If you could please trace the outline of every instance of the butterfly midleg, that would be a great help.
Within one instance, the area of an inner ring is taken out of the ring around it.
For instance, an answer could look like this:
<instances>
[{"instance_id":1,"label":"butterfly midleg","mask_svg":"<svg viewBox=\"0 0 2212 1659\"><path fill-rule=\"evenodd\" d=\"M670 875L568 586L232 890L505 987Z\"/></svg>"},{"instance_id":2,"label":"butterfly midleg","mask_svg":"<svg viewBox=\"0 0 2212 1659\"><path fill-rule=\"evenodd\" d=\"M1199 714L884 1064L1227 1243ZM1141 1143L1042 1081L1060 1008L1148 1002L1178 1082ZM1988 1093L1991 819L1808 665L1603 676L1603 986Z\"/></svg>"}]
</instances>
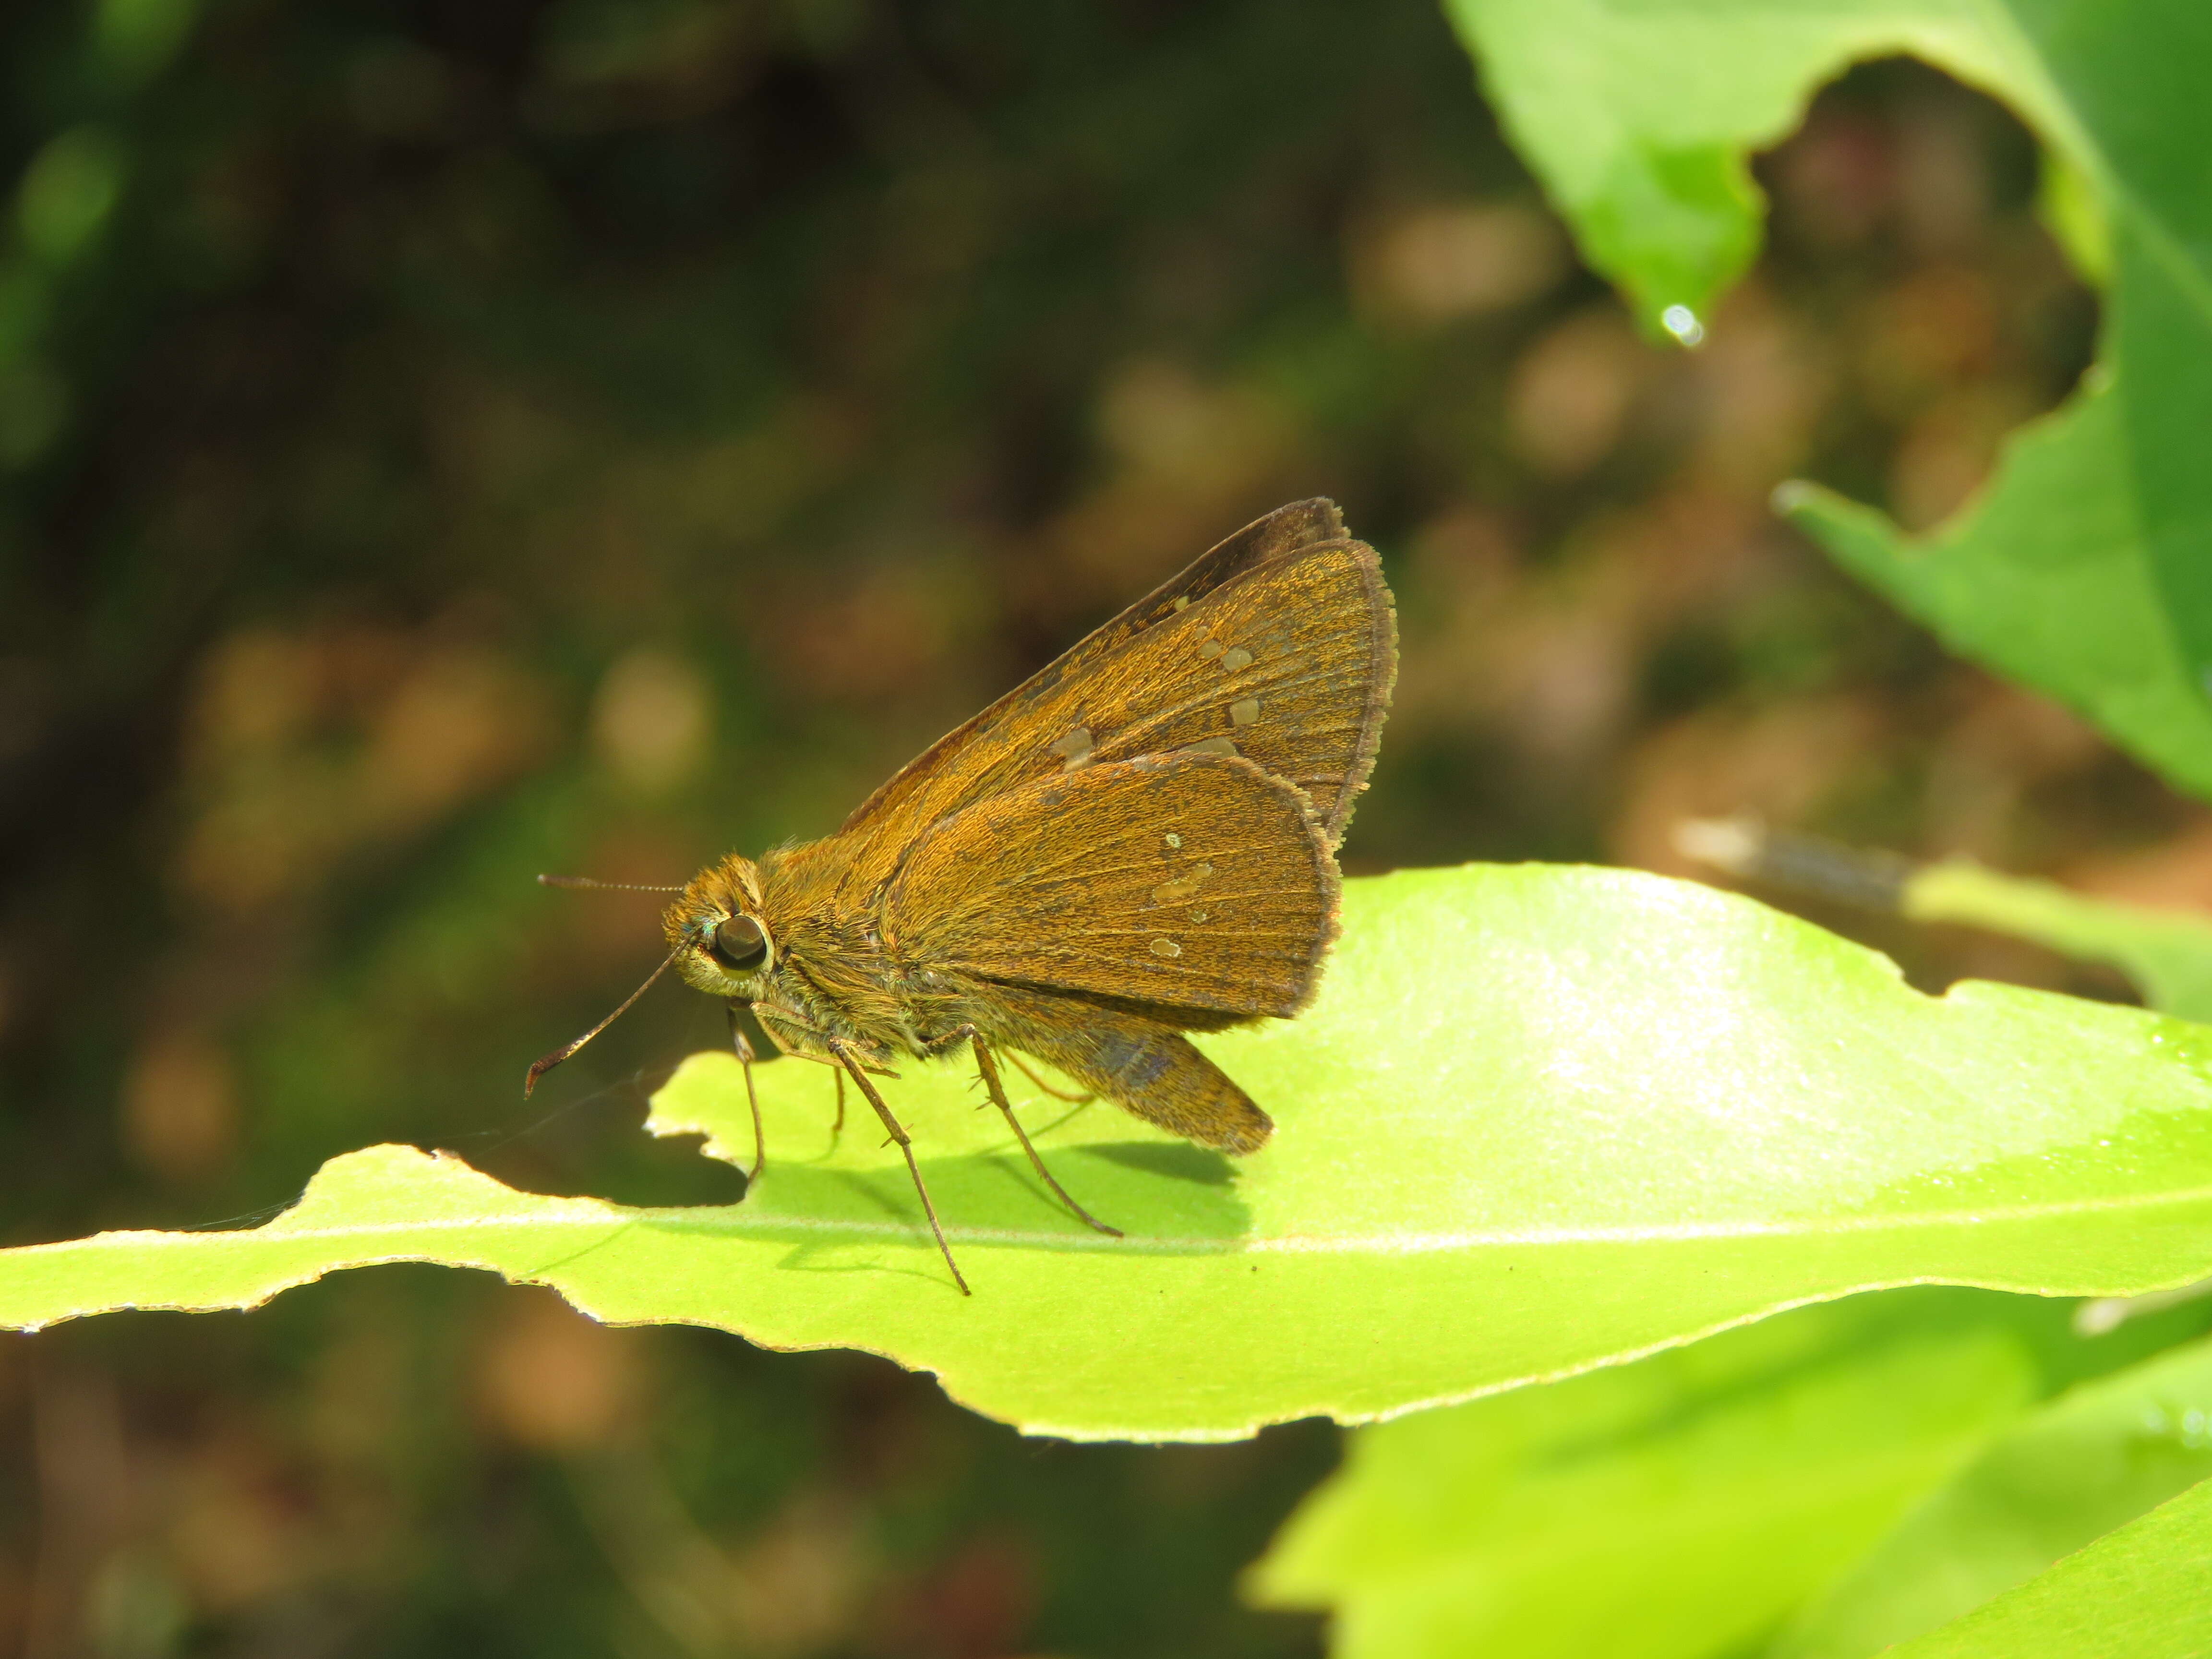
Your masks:
<instances>
[{"instance_id":1,"label":"butterfly midleg","mask_svg":"<svg viewBox=\"0 0 2212 1659\"><path fill-rule=\"evenodd\" d=\"M852 1045L842 1038L829 1037L824 1043L872 1106L894 1141L900 1146L939 1249L962 1294L972 1294L954 1259L912 1149L910 1138L869 1079Z\"/></svg>"},{"instance_id":2,"label":"butterfly midleg","mask_svg":"<svg viewBox=\"0 0 2212 1659\"><path fill-rule=\"evenodd\" d=\"M1070 1212L1095 1231L1115 1237L1124 1237L1121 1231L1097 1220L1073 1200L1050 1173L1030 1141L1005 1094L993 1049L974 1024L963 1024L941 1036L924 1043L923 1048L932 1050L951 1046L963 1040L969 1042L990 1098L1005 1117L1038 1175Z\"/></svg>"},{"instance_id":3,"label":"butterfly midleg","mask_svg":"<svg viewBox=\"0 0 2212 1659\"><path fill-rule=\"evenodd\" d=\"M743 1071L756 1139L756 1158L748 1173L747 1195L764 1169L765 1158L762 1117L752 1068L756 1056L738 1023L739 1005L733 1001L726 1005L730 1034L733 1048Z\"/></svg>"}]
</instances>

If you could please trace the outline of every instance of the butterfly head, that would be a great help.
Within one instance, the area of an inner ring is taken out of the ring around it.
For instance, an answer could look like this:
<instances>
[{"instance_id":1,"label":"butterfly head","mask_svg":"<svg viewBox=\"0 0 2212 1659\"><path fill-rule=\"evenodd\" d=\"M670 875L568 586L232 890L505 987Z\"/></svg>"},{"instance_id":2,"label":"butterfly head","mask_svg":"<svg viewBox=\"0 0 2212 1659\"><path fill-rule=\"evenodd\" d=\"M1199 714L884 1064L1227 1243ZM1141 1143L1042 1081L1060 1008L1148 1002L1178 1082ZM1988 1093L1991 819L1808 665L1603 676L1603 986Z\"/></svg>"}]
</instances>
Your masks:
<instances>
[{"instance_id":1,"label":"butterfly head","mask_svg":"<svg viewBox=\"0 0 2212 1659\"><path fill-rule=\"evenodd\" d=\"M759 996L777 960L776 943L763 917L758 867L750 860L733 854L696 875L664 915L663 926L680 974L692 986L712 995L749 1000Z\"/></svg>"}]
</instances>

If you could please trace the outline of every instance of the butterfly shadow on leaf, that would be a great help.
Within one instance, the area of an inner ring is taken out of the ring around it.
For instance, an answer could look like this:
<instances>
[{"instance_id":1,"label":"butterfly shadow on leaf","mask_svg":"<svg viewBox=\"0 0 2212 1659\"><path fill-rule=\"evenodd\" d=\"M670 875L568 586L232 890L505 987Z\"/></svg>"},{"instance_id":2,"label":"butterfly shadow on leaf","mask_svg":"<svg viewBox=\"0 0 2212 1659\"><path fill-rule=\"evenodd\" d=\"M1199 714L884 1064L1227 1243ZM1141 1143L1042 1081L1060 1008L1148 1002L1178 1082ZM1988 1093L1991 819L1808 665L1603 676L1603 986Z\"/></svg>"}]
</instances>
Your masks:
<instances>
[{"instance_id":1,"label":"butterfly shadow on leaf","mask_svg":"<svg viewBox=\"0 0 2212 1659\"><path fill-rule=\"evenodd\" d=\"M1082 1202L1125 1231L1127 1239L1107 1238L1085 1227L1053 1198L1018 1156L982 1153L923 1160L922 1166L951 1234L985 1244L1110 1255L1170 1242L1229 1243L1249 1233L1253 1217L1237 1187L1233 1163L1218 1152L1188 1144L1133 1140L1049 1149L1050 1166ZM890 1222L927 1240L926 1226L902 1170L856 1170L771 1165L765 1206L748 1218L773 1237L778 1219L789 1216L793 1250L781 1265L809 1272L848 1272L858 1265L844 1251ZM657 1219L653 1224L683 1228L683 1222ZM840 1237L840 1221L851 1224L852 1235Z\"/></svg>"},{"instance_id":2,"label":"butterfly shadow on leaf","mask_svg":"<svg viewBox=\"0 0 2212 1659\"><path fill-rule=\"evenodd\" d=\"M1233 1240L1250 1231L1252 1215L1236 1184L1236 1168L1222 1153L1189 1144L1136 1140L1042 1148L1051 1170L1079 1202L1135 1242L1170 1239ZM1088 1230L1053 1197L1018 1154L994 1152L921 1161L949 1230L1033 1237L1040 1248L1074 1248L1112 1252L1118 1242ZM922 1219L900 1171L821 1171L844 1190L843 1212L865 1207L877 1217L920 1225Z\"/></svg>"}]
</instances>

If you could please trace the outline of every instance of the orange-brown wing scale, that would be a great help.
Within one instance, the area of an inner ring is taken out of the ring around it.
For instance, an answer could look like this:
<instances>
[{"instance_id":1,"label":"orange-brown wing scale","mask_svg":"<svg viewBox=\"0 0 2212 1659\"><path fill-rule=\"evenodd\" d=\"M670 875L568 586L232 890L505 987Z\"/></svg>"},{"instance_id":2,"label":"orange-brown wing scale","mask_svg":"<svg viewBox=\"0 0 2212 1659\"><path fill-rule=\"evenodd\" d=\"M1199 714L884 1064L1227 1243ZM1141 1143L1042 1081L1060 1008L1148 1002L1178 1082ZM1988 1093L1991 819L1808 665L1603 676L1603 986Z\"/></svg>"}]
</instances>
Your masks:
<instances>
[{"instance_id":1,"label":"orange-brown wing scale","mask_svg":"<svg viewBox=\"0 0 2212 1659\"><path fill-rule=\"evenodd\" d=\"M1244 759L1200 752L1091 765L998 795L939 822L915 848L887 895L881 912L885 947L908 969L1151 1006L1170 1020L1177 1008L1241 1018L1292 1015L1309 1000L1336 925L1337 875L1328 846L1304 796Z\"/></svg>"},{"instance_id":2,"label":"orange-brown wing scale","mask_svg":"<svg viewBox=\"0 0 2212 1659\"><path fill-rule=\"evenodd\" d=\"M891 877L917 823L926 823L1033 781L1113 762L1201 745L1220 755L1242 755L1306 793L1328 845L1338 842L1371 764L1395 671L1395 621L1373 550L1344 538L1333 506L1313 501L1284 508L1243 531L920 757L854 813L839 835L854 850L846 895L859 900Z\"/></svg>"},{"instance_id":3,"label":"orange-brown wing scale","mask_svg":"<svg viewBox=\"0 0 2212 1659\"><path fill-rule=\"evenodd\" d=\"M1163 620L1121 648L1094 685L1071 696L1066 765L1093 764L1197 746L1243 757L1304 793L1329 846L1338 845L1370 769L1395 674L1395 621L1373 550L1361 543L1340 542L1305 549L1243 574L1200 603Z\"/></svg>"}]
</instances>

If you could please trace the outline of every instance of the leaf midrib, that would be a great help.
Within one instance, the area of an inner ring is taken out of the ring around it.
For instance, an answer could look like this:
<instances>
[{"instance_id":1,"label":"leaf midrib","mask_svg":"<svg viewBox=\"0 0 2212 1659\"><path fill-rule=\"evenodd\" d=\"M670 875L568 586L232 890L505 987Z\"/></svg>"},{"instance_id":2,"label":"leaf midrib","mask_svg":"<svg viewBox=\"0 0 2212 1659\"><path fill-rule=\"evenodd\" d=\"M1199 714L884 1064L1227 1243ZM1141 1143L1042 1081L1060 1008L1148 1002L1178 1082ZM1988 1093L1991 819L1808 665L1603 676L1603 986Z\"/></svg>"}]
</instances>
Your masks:
<instances>
[{"instance_id":1,"label":"leaf midrib","mask_svg":"<svg viewBox=\"0 0 2212 1659\"><path fill-rule=\"evenodd\" d=\"M1821 1218L1809 1217L1637 1225L1252 1236L1234 1238L1137 1235L1113 1240L1080 1234L950 1224L944 1229L948 1240L966 1245L1085 1253L1159 1255L1425 1255L1486 1249L1608 1243L1668 1243L1734 1238L1795 1237L1978 1227L2062 1217L2131 1214L2212 1204L2212 1186L2166 1193L2113 1195L1972 1209ZM103 1232L86 1238L17 1248L8 1254L20 1261L44 1255L112 1249L210 1247L424 1237L439 1233L568 1229L617 1230L677 1224L688 1230L770 1239L794 1235L928 1243L928 1233L918 1224L741 1214L743 1206L572 1209L549 1214L416 1219L195 1233L135 1230Z\"/></svg>"}]
</instances>

